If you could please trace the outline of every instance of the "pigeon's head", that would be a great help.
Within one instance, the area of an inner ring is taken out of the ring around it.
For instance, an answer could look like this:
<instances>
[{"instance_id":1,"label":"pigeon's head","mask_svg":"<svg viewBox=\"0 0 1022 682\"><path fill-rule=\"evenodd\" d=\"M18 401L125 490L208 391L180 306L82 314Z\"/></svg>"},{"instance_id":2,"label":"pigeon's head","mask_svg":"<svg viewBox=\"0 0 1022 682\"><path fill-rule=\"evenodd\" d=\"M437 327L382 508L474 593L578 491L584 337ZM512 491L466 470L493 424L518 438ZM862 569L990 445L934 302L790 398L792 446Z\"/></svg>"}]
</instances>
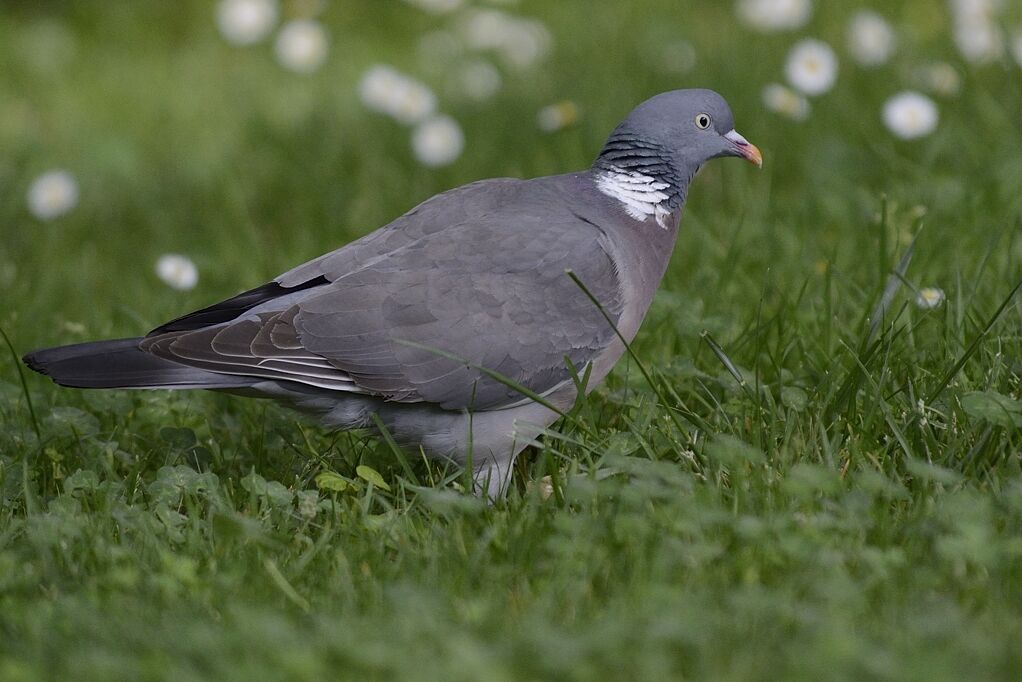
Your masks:
<instances>
[{"instance_id":1,"label":"pigeon's head","mask_svg":"<svg viewBox=\"0 0 1022 682\"><path fill-rule=\"evenodd\" d=\"M759 150L734 129L734 118L729 106L720 94L708 89L685 89L666 92L650 98L634 109L612 134L601 156L602 161L627 168L631 157L645 165L646 157L658 155L671 162L675 172L691 177L700 166L710 159L731 156L743 158L758 166L762 166L762 156Z\"/></svg>"}]
</instances>

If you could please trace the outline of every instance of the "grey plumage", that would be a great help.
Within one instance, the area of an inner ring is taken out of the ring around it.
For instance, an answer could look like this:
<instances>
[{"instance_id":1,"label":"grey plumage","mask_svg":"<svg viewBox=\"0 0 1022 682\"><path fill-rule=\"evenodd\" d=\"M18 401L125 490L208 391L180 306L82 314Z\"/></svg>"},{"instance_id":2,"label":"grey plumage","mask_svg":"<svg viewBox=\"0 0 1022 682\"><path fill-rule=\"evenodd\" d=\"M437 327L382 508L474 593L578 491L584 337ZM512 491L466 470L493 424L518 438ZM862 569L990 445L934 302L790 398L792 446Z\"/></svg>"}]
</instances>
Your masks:
<instances>
[{"instance_id":1,"label":"grey plumage","mask_svg":"<svg viewBox=\"0 0 1022 682\"><path fill-rule=\"evenodd\" d=\"M476 182L433 197L374 233L280 275L272 282L158 327L146 337L45 350L25 356L26 364L60 384L79 387L168 388L215 388L276 398L319 415L326 424L340 428L367 428L377 416L401 444L462 463L471 456L481 488L494 496L504 491L513 457L558 416L493 376L494 372L563 410L576 399L570 367L592 366L590 388L602 381L625 349L614 329L630 340L636 333L670 258L689 182L703 162L719 156L741 156L759 163L759 152L733 131L732 115L722 97L708 90L666 92L640 105L616 128L591 170L529 180L499 179ZM602 313L565 272L573 271L603 308Z\"/></svg>"}]
</instances>

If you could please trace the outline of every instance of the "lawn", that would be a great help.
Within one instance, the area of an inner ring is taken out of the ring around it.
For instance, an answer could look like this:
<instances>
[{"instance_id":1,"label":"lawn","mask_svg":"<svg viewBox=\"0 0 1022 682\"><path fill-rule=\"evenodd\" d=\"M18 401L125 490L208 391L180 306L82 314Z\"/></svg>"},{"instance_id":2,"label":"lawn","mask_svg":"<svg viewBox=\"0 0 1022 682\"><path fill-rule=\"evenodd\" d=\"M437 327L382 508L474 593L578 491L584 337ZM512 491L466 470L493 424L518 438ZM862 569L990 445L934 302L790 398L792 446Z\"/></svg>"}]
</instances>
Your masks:
<instances>
[{"instance_id":1,"label":"lawn","mask_svg":"<svg viewBox=\"0 0 1022 682\"><path fill-rule=\"evenodd\" d=\"M76 3L18 0L0 8L0 327L11 343L0 352L0 679L182 679L1017 679L1022 669L1022 297L1015 292L1022 274L1022 71L1011 54L1022 13L1012 2L968 25L961 2L870 2L894 30L896 49L873 66L858 64L847 44L854 3L814 2L811 17L769 30L732 3L707 0L510 2L282 1L274 32L241 46L212 1ZM520 459L509 498L489 507L465 492L465 477L364 434L332 434L272 403L207 393L72 391L19 368L18 356L37 347L143 333L165 320L263 283L292 266L367 233L441 190L484 177L545 175L587 168L610 130L636 104L659 91L695 86L716 88L731 102L740 132L764 151L763 170L729 159L709 164L693 183L673 261L627 362ZM427 86L464 135L464 150L432 161L412 145L413 129L366 102L364 74L383 63ZM836 81L804 103L793 90L769 107L764 87L785 81L789 51L807 37L830 44L837 59ZM919 91L940 113L935 127L912 138L883 117L885 103L902 91ZM27 197L34 179L57 168L76 186L62 215L42 216ZM197 285L168 286L154 267L163 254L181 254L197 267ZM290 52L276 42L281 23L311 17L318 32ZM494 18L527 17L510 45L483 33ZM1007 42L979 50L968 34L984 27ZM472 14L474 4L503 14Z\"/></svg>"}]
</instances>

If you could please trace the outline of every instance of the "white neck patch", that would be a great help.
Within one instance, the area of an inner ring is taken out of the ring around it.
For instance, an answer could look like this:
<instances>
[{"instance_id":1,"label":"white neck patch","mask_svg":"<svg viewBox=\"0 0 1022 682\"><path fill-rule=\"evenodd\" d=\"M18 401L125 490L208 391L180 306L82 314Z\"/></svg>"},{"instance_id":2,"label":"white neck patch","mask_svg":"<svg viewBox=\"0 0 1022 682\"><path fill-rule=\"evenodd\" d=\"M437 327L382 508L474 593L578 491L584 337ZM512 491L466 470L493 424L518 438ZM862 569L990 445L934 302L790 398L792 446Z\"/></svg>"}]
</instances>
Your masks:
<instances>
[{"instance_id":1,"label":"white neck patch","mask_svg":"<svg viewBox=\"0 0 1022 682\"><path fill-rule=\"evenodd\" d=\"M629 216L638 221L643 222L650 216L654 216L657 224L663 229L668 229L667 221L671 212L666 202L671 196L663 190L670 190L670 184L636 171L627 171L617 167L613 167L600 173L596 179L596 185L600 192L619 201Z\"/></svg>"}]
</instances>

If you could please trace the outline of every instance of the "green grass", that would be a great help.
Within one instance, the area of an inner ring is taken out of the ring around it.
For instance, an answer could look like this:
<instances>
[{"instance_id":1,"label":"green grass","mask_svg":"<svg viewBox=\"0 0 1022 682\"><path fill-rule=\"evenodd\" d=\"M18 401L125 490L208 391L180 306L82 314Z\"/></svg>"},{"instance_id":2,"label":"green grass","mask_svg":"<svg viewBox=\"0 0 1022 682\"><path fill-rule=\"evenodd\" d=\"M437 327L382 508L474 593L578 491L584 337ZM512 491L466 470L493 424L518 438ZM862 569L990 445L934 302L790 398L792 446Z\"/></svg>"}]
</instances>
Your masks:
<instances>
[{"instance_id":1,"label":"green grass","mask_svg":"<svg viewBox=\"0 0 1022 682\"><path fill-rule=\"evenodd\" d=\"M1009 63L967 67L954 54L947 21L929 0L878 4L899 27L902 47L892 65L864 72L843 56L838 87L814 101L810 120L798 125L763 110L758 91L781 78L785 51L802 34L842 46L848 7L821 2L810 26L796 34L758 35L736 26L729 2L524 2L519 10L546 20L555 38L554 54L535 71L505 73L505 87L493 101L472 105L443 94L445 72L416 57L417 36L445 22L398 2L332 2L322 17L334 40L324 69L304 78L277 67L270 47L230 48L217 35L208 2L173 3L14 2L0 11L0 225L0 322L16 353L0 355L0 678L537 679L1017 678L1022 664L1022 436L1020 302L1022 187L1022 75ZM695 180L673 263L634 347L653 384L629 361L520 462L509 500L489 508L461 492L459 475L412 459L406 471L384 441L325 432L272 404L211 394L74 392L27 374L25 393L14 356L38 346L141 333L168 318L247 288L375 228L437 191L481 177L559 173L587 166L612 126L635 104L658 91L689 85L715 87L732 102L740 131L765 151L762 173L735 161L714 162ZM377 61L395 64L430 83L466 131L466 153L448 168L428 171L412 161L405 128L362 109L355 90L360 73ZM943 121L935 135L913 143L896 141L879 122L881 102L912 83L914 68L936 58L952 61L964 77L960 95L939 101ZM25 209L24 192L35 175L53 166L71 169L81 183L81 205L64 219L40 224ZM157 281L151 265L164 252L186 253L200 266L201 284L186 294ZM684 77L652 69L648 50L675 36L693 42L699 63ZM580 123L553 135L536 130L535 110L565 97L578 103ZM948 301L931 312L915 307L913 287L944 288ZM894 295L875 327L877 304L891 282ZM554 493L544 500L535 481L550 475Z\"/></svg>"}]
</instances>

